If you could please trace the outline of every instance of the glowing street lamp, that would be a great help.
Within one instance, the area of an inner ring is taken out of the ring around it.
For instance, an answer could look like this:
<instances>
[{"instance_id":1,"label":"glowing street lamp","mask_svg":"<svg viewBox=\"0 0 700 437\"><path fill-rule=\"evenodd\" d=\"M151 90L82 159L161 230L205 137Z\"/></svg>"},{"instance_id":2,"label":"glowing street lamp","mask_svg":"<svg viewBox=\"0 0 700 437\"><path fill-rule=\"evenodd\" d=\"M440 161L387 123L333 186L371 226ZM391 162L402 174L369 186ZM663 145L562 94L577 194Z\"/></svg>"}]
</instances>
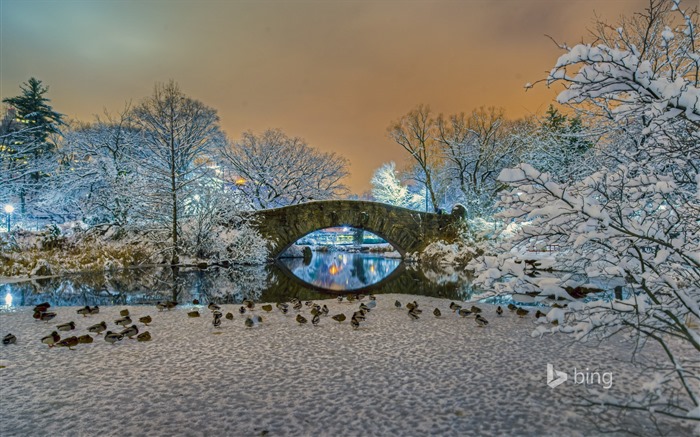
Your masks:
<instances>
[{"instance_id":1,"label":"glowing street lamp","mask_svg":"<svg viewBox=\"0 0 700 437\"><path fill-rule=\"evenodd\" d=\"M14 211L14 207L10 204L6 204L4 207L4 211L6 212L7 218L7 231L8 233L10 232L11 222L10 224L11 216L12 212Z\"/></svg>"}]
</instances>

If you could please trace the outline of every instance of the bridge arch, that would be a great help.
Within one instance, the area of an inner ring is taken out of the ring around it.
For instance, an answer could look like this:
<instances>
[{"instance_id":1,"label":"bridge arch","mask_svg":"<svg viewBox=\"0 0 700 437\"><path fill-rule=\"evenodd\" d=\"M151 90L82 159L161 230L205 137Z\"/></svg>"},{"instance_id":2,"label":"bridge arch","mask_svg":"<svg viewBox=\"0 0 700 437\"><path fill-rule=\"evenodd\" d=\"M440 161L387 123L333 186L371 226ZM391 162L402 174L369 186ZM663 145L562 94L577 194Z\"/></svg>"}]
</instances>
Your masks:
<instances>
[{"instance_id":1,"label":"bridge arch","mask_svg":"<svg viewBox=\"0 0 700 437\"><path fill-rule=\"evenodd\" d=\"M332 200L328 201L316 201L273 209L262 210L252 213L252 223L267 241L271 256L275 259L288 248L302 237L317 230L333 227L346 226L369 231L381 237L394 246L403 257L408 253L419 252L432 242L438 240L453 241L458 237L464 210L461 206L456 207L451 214L438 214L422 212L375 202L346 200Z\"/></svg>"}]
</instances>

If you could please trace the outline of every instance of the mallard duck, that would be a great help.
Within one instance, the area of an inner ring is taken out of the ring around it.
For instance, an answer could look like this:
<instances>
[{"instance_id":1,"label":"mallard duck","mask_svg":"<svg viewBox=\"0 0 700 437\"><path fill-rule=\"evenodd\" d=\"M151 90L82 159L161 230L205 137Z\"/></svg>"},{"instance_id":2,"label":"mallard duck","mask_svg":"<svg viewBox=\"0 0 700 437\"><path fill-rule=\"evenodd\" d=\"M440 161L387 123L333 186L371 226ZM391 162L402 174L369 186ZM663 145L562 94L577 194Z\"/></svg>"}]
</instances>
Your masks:
<instances>
[{"instance_id":1,"label":"mallard duck","mask_svg":"<svg viewBox=\"0 0 700 437\"><path fill-rule=\"evenodd\" d=\"M88 331L92 333L97 333L95 334L99 335L104 331L107 329L107 325L103 320L101 323L93 325L89 327L88 326Z\"/></svg>"},{"instance_id":2,"label":"mallard duck","mask_svg":"<svg viewBox=\"0 0 700 437\"><path fill-rule=\"evenodd\" d=\"M254 325L254 323L251 317L247 317L244 323L247 328L252 328Z\"/></svg>"},{"instance_id":3,"label":"mallard duck","mask_svg":"<svg viewBox=\"0 0 700 437\"><path fill-rule=\"evenodd\" d=\"M321 309L321 314L324 316L328 316L329 312L328 306L324 304Z\"/></svg>"},{"instance_id":4,"label":"mallard duck","mask_svg":"<svg viewBox=\"0 0 700 437\"><path fill-rule=\"evenodd\" d=\"M56 326L59 331L67 331L74 330L76 327L75 323L72 321L67 323L58 325Z\"/></svg>"},{"instance_id":5,"label":"mallard duck","mask_svg":"<svg viewBox=\"0 0 700 437\"><path fill-rule=\"evenodd\" d=\"M139 318L139 322L143 323L145 326L149 326L149 325L152 321L152 320L151 316L147 315Z\"/></svg>"},{"instance_id":6,"label":"mallard duck","mask_svg":"<svg viewBox=\"0 0 700 437\"><path fill-rule=\"evenodd\" d=\"M95 315L100 313L100 309L99 306L95 306L91 308L90 309L90 313L91 315Z\"/></svg>"},{"instance_id":7,"label":"mallard duck","mask_svg":"<svg viewBox=\"0 0 700 437\"><path fill-rule=\"evenodd\" d=\"M313 326L317 326L319 324L320 320L320 314L316 313L318 314L314 315L311 321Z\"/></svg>"},{"instance_id":8,"label":"mallard duck","mask_svg":"<svg viewBox=\"0 0 700 437\"><path fill-rule=\"evenodd\" d=\"M174 308L178 305L178 302L174 301L167 301L169 302L165 302L165 306L167 310L170 310Z\"/></svg>"},{"instance_id":9,"label":"mallard duck","mask_svg":"<svg viewBox=\"0 0 700 437\"><path fill-rule=\"evenodd\" d=\"M402 306L401 302L397 300L396 300L394 304L395 308L396 308L400 309Z\"/></svg>"},{"instance_id":10,"label":"mallard duck","mask_svg":"<svg viewBox=\"0 0 700 437\"><path fill-rule=\"evenodd\" d=\"M10 333L3 337L2 341L3 345L16 344L17 338L16 340L16 336Z\"/></svg>"},{"instance_id":11,"label":"mallard duck","mask_svg":"<svg viewBox=\"0 0 700 437\"><path fill-rule=\"evenodd\" d=\"M130 315L130 314L128 309L124 309L120 310L120 316L122 317L126 317Z\"/></svg>"},{"instance_id":12,"label":"mallard duck","mask_svg":"<svg viewBox=\"0 0 700 437\"><path fill-rule=\"evenodd\" d=\"M128 325L132 323L131 317L127 316L116 320L115 319L115 324L125 327Z\"/></svg>"},{"instance_id":13,"label":"mallard duck","mask_svg":"<svg viewBox=\"0 0 700 437\"><path fill-rule=\"evenodd\" d=\"M437 308L435 308L433 312L434 316L438 318L441 317L441 313L439 309Z\"/></svg>"},{"instance_id":14,"label":"mallard duck","mask_svg":"<svg viewBox=\"0 0 700 437\"><path fill-rule=\"evenodd\" d=\"M127 337L131 340L133 336L137 335L139 331L137 325L133 325L125 329L120 332L120 335Z\"/></svg>"},{"instance_id":15,"label":"mallard duck","mask_svg":"<svg viewBox=\"0 0 700 437\"><path fill-rule=\"evenodd\" d=\"M458 314L462 317L466 317L470 315L471 315L471 311L466 309L467 308L462 308L458 310Z\"/></svg>"},{"instance_id":16,"label":"mallard duck","mask_svg":"<svg viewBox=\"0 0 700 437\"><path fill-rule=\"evenodd\" d=\"M539 310L537 310L535 314L535 317L538 319L542 317L546 317L546 314Z\"/></svg>"},{"instance_id":17,"label":"mallard duck","mask_svg":"<svg viewBox=\"0 0 700 437\"><path fill-rule=\"evenodd\" d=\"M192 304L195 305L199 305L200 303L201 302L197 299L193 299Z\"/></svg>"},{"instance_id":18,"label":"mallard duck","mask_svg":"<svg viewBox=\"0 0 700 437\"><path fill-rule=\"evenodd\" d=\"M356 311L355 313L354 311L352 318L362 321L366 320L365 313L361 311Z\"/></svg>"},{"instance_id":19,"label":"mallard duck","mask_svg":"<svg viewBox=\"0 0 700 437\"><path fill-rule=\"evenodd\" d=\"M295 301L293 304L293 309L298 312L299 311L302 309L302 303L299 301Z\"/></svg>"},{"instance_id":20,"label":"mallard duck","mask_svg":"<svg viewBox=\"0 0 700 437\"><path fill-rule=\"evenodd\" d=\"M342 303L343 299L343 297L344 296L340 295L337 297L337 301L340 303Z\"/></svg>"},{"instance_id":21,"label":"mallard duck","mask_svg":"<svg viewBox=\"0 0 700 437\"><path fill-rule=\"evenodd\" d=\"M296 319L297 322L301 325L305 324L307 323L307 319L300 314L297 314Z\"/></svg>"},{"instance_id":22,"label":"mallard duck","mask_svg":"<svg viewBox=\"0 0 700 437\"><path fill-rule=\"evenodd\" d=\"M146 342L151 340L151 335L149 331L146 331L137 335L137 341L140 342Z\"/></svg>"},{"instance_id":23,"label":"mallard duck","mask_svg":"<svg viewBox=\"0 0 700 437\"><path fill-rule=\"evenodd\" d=\"M79 309L75 312L79 315L83 315L83 317L85 317L90 314L91 314L91 309L89 306L85 306L85 307Z\"/></svg>"},{"instance_id":24,"label":"mallard duck","mask_svg":"<svg viewBox=\"0 0 700 437\"><path fill-rule=\"evenodd\" d=\"M220 306L213 303L209 303L207 307L210 311L218 311L222 308Z\"/></svg>"},{"instance_id":25,"label":"mallard duck","mask_svg":"<svg viewBox=\"0 0 700 437\"><path fill-rule=\"evenodd\" d=\"M34 311L33 316L34 319L40 320L43 313L44 312L38 311Z\"/></svg>"},{"instance_id":26,"label":"mallard duck","mask_svg":"<svg viewBox=\"0 0 700 437\"><path fill-rule=\"evenodd\" d=\"M159 301L159 302L156 303L156 308L157 308L159 312L161 312L166 309L168 309L168 308L167 304Z\"/></svg>"},{"instance_id":27,"label":"mallard duck","mask_svg":"<svg viewBox=\"0 0 700 437\"><path fill-rule=\"evenodd\" d=\"M201 317L199 312L195 310L196 311L191 311L187 313L188 317L193 318Z\"/></svg>"},{"instance_id":28,"label":"mallard duck","mask_svg":"<svg viewBox=\"0 0 700 437\"><path fill-rule=\"evenodd\" d=\"M51 320L55 318L57 314L52 312L42 312L44 313L40 313L40 320L44 321L48 323Z\"/></svg>"},{"instance_id":29,"label":"mallard duck","mask_svg":"<svg viewBox=\"0 0 700 437\"><path fill-rule=\"evenodd\" d=\"M405 308L409 310L410 311L417 307L416 306L414 302L410 302L405 305Z\"/></svg>"},{"instance_id":30,"label":"mallard duck","mask_svg":"<svg viewBox=\"0 0 700 437\"><path fill-rule=\"evenodd\" d=\"M234 315L230 312L227 312L225 316L226 319L228 320L232 320L234 319Z\"/></svg>"},{"instance_id":31,"label":"mallard duck","mask_svg":"<svg viewBox=\"0 0 700 437\"><path fill-rule=\"evenodd\" d=\"M457 310L461 309L461 306L453 302L451 302L449 308L454 312L459 311Z\"/></svg>"},{"instance_id":32,"label":"mallard duck","mask_svg":"<svg viewBox=\"0 0 700 437\"><path fill-rule=\"evenodd\" d=\"M364 303L361 303L359 307L359 309L367 312L370 312L370 308Z\"/></svg>"},{"instance_id":33,"label":"mallard duck","mask_svg":"<svg viewBox=\"0 0 700 437\"><path fill-rule=\"evenodd\" d=\"M306 300L305 305L309 307L314 306L314 302L312 301L307 301Z\"/></svg>"},{"instance_id":34,"label":"mallard duck","mask_svg":"<svg viewBox=\"0 0 700 437\"><path fill-rule=\"evenodd\" d=\"M472 305L470 309L471 312L475 314L480 314L482 312L481 308L480 308L476 306Z\"/></svg>"},{"instance_id":35,"label":"mallard duck","mask_svg":"<svg viewBox=\"0 0 700 437\"><path fill-rule=\"evenodd\" d=\"M247 299L243 301L243 303L249 311L250 310L254 310L255 304L252 300L248 299Z\"/></svg>"},{"instance_id":36,"label":"mallard duck","mask_svg":"<svg viewBox=\"0 0 700 437\"><path fill-rule=\"evenodd\" d=\"M331 318L339 323L341 323L346 320L346 317L343 313L332 316Z\"/></svg>"},{"instance_id":37,"label":"mallard duck","mask_svg":"<svg viewBox=\"0 0 700 437\"><path fill-rule=\"evenodd\" d=\"M372 301L376 301L376 296L372 294L369 295L369 300Z\"/></svg>"},{"instance_id":38,"label":"mallard duck","mask_svg":"<svg viewBox=\"0 0 700 437\"><path fill-rule=\"evenodd\" d=\"M242 305L239 309L239 313L241 314L245 314L246 310L247 309L243 306Z\"/></svg>"},{"instance_id":39,"label":"mallard duck","mask_svg":"<svg viewBox=\"0 0 700 437\"><path fill-rule=\"evenodd\" d=\"M276 302L276 307L281 310L284 308L288 308L288 304L287 303L283 303L279 302L277 304Z\"/></svg>"},{"instance_id":40,"label":"mallard duck","mask_svg":"<svg viewBox=\"0 0 700 437\"><path fill-rule=\"evenodd\" d=\"M351 294L348 294L346 298L346 300L350 303L351 303L356 300L356 296Z\"/></svg>"},{"instance_id":41,"label":"mallard duck","mask_svg":"<svg viewBox=\"0 0 700 437\"><path fill-rule=\"evenodd\" d=\"M90 335L86 334L85 335L79 336L78 339L78 343L81 344L86 344L93 343L94 340L93 339Z\"/></svg>"},{"instance_id":42,"label":"mallard duck","mask_svg":"<svg viewBox=\"0 0 700 437\"><path fill-rule=\"evenodd\" d=\"M259 325L263 323L263 318L259 315L257 315L253 317L254 321L255 322Z\"/></svg>"},{"instance_id":43,"label":"mallard duck","mask_svg":"<svg viewBox=\"0 0 700 437\"><path fill-rule=\"evenodd\" d=\"M213 327L218 328L221 326L221 317L214 317L212 321L212 323Z\"/></svg>"},{"instance_id":44,"label":"mallard duck","mask_svg":"<svg viewBox=\"0 0 700 437\"><path fill-rule=\"evenodd\" d=\"M104 336L105 341L111 344L113 344L123 339L123 335L111 331L107 331Z\"/></svg>"},{"instance_id":45,"label":"mallard duck","mask_svg":"<svg viewBox=\"0 0 700 437\"><path fill-rule=\"evenodd\" d=\"M261 305L261 309L266 312L271 312L273 308L271 304Z\"/></svg>"},{"instance_id":46,"label":"mallard duck","mask_svg":"<svg viewBox=\"0 0 700 437\"><path fill-rule=\"evenodd\" d=\"M47 344L49 348L53 347L55 343L56 343L61 340L60 336L57 331L53 331L52 333L47 336L43 337L41 340L42 343Z\"/></svg>"},{"instance_id":47,"label":"mallard duck","mask_svg":"<svg viewBox=\"0 0 700 437\"><path fill-rule=\"evenodd\" d=\"M357 296L357 300L360 301L361 301L367 296L363 294L358 294Z\"/></svg>"},{"instance_id":48,"label":"mallard duck","mask_svg":"<svg viewBox=\"0 0 700 437\"><path fill-rule=\"evenodd\" d=\"M419 316L417 312L415 306L414 308L409 310L408 313L409 317L413 320L418 320L419 318Z\"/></svg>"},{"instance_id":49,"label":"mallard duck","mask_svg":"<svg viewBox=\"0 0 700 437\"><path fill-rule=\"evenodd\" d=\"M522 308L517 308L516 310L516 314L521 318L525 317L528 313L529 315L529 311Z\"/></svg>"},{"instance_id":50,"label":"mallard duck","mask_svg":"<svg viewBox=\"0 0 700 437\"><path fill-rule=\"evenodd\" d=\"M478 326L481 327L485 327L488 323L488 321L479 314L477 314L475 318L475 320Z\"/></svg>"},{"instance_id":51,"label":"mallard duck","mask_svg":"<svg viewBox=\"0 0 700 437\"><path fill-rule=\"evenodd\" d=\"M501 306L498 306L496 310L496 312L498 316L502 316L503 312L503 308L502 310Z\"/></svg>"},{"instance_id":52,"label":"mallard duck","mask_svg":"<svg viewBox=\"0 0 700 437\"><path fill-rule=\"evenodd\" d=\"M513 305L515 304L509 303L507 306L508 309L513 312L517 310L517 306Z\"/></svg>"},{"instance_id":53,"label":"mallard duck","mask_svg":"<svg viewBox=\"0 0 700 437\"><path fill-rule=\"evenodd\" d=\"M69 350L74 350L71 348L75 346L79 343L78 338L79 337L73 336L68 338L67 338L56 343L55 345L61 347L68 347Z\"/></svg>"},{"instance_id":54,"label":"mallard duck","mask_svg":"<svg viewBox=\"0 0 700 437\"><path fill-rule=\"evenodd\" d=\"M355 330L359 328L360 322L359 324L359 320L354 317L351 320L351 325Z\"/></svg>"}]
</instances>

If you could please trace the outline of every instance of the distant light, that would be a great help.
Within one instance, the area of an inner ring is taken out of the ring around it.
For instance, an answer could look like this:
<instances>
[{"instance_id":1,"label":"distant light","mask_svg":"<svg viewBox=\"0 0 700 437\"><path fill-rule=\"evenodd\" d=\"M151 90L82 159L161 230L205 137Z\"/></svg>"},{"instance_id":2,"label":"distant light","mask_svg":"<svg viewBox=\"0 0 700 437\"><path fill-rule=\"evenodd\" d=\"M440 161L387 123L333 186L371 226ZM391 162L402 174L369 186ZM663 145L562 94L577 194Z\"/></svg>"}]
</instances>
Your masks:
<instances>
[{"instance_id":1,"label":"distant light","mask_svg":"<svg viewBox=\"0 0 700 437\"><path fill-rule=\"evenodd\" d=\"M244 185L246 184L246 180L243 178L238 178L237 180L236 178L235 184L239 186Z\"/></svg>"},{"instance_id":2,"label":"distant light","mask_svg":"<svg viewBox=\"0 0 700 437\"><path fill-rule=\"evenodd\" d=\"M13 301L12 295L8 292L5 298L5 302L7 306L11 306L12 304L12 299Z\"/></svg>"},{"instance_id":3,"label":"distant light","mask_svg":"<svg viewBox=\"0 0 700 437\"><path fill-rule=\"evenodd\" d=\"M199 201L200 200L200 196L197 194L196 194L193 196L195 201Z\"/></svg>"},{"instance_id":4,"label":"distant light","mask_svg":"<svg viewBox=\"0 0 700 437\"><path fill-rule=\"evenodd\" d=\"M349 231L349 227L343 227L342 230L343 232L347 232Z\"/></svg>"},{"instance_id":5,"label":"distant light","mask_svg":"<svg viewBox=\"0 0 700 437\"><path fill-rule=\"evenodd\" d=\"M4 207L4 211L9 214L13 213L14 209L13 205L7 204Z\"/></svg>"}]
</instances>

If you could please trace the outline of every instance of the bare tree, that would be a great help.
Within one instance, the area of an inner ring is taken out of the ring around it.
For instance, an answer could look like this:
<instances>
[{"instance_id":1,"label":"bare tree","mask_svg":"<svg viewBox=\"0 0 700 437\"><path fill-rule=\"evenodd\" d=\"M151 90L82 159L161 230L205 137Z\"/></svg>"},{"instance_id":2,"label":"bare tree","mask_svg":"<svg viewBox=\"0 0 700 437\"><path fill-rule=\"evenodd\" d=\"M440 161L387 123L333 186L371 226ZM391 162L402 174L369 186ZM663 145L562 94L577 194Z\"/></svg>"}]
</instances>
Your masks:
<instances>
[{"instance_id":1,"label":"bare tree","mask_svg":"<svg viewBox=\"0 0 700 437\"><path fill-rule=\"evenodd\" d=\"M342 179L348 175L346 159L333 153L323 153L311 147L301 138L288 136L279 129L270 129L259 135L249 132L245 133L242 139L222 150L223 165L230 170L230 182L234 183L253 209L273 208L316 200L332 199L347 194L347 187L342 184Z\"/></svg>"},{"instance_id":2,"label":"bare tree","mask_svg":"<svg viewBox=\"0 0 700 437\"><path fill-rule=\"evenodd\" d=\"M184 203L195 194L189 187L195 182L206 175L211 163L210 157L215 148L219 148L225 143L225 139L219 127L219 119L215 110L198 101L185 96L173 80L165 84L157 84L152 95L133 110L134 124L140 131L142 148L136 151L136 162L141 170L145 185L139 195L147 197L148 211L153 219L160 220L165 213L169 216L168 224L171 243L171 264L179 263L179 220L184 211Z\"/></svg>"},{"instance_id":3,"label":"bare tree","mask_svg":"<svg viewBox=\"0 0 700 437\"><path fill-rule=\"evenodd\" d=\"M441 157L434 141L435 133L435 121L432 115L430 107L426 105L420 105L390 125L388 129L389 137L407 151L418 166L420 170L419 182L424 184L434 211L438 211L438 202L436 193L435 174L440 163Z\"/></svg>"}]
</instances>

